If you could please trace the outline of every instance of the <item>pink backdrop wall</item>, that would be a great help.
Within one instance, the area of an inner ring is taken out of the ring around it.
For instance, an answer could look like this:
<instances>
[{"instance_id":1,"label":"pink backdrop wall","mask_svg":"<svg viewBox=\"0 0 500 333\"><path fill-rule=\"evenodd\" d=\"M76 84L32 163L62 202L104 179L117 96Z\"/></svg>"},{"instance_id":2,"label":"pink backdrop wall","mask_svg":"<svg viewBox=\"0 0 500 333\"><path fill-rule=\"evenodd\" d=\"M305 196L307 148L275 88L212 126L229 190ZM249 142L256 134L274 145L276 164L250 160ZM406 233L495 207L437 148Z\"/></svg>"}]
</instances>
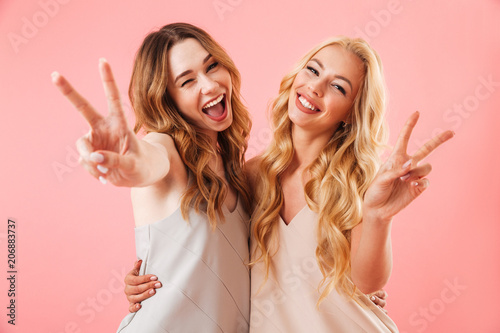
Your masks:
<instances>
[{"instance_id":1,"label":"pink backdrop wall","mask_svg":"<svg viewBox=\"0 0 500 333\"><path fill-rule=\"evenodd\" d=\"M75 140L88 129L86 123L51 84L50 73L56 69L66 76L103 113L106 105L97 69L98 57L106 57L113 67L121 92L126 94L134 54L145 34L153 28L177 21L186 21L204 27L227 49L241 71L243 79L243 93L254 121L249 153L253 155L264 147L269 138L265 109L269 100L277 91L280 79L308 49L329 36L340 34L365 36L382 56L390 97L388 115L393 141L408 115L416 109L423 114L411 142L411 151L438 129L453 129L458 135L428 159L433 165L431 186L425 194L398 216L393 228L394 270L387 288L389 295L388 312L403 332L500 332L500 209L498 144L500 140L500 40L499 31L500 1L377 0L366 3L339 1L192 0L188 1L161 0L131 1L32 0L26 1L2 0L0 6L1 197L0 252L0 332L114 332L129 306L122 292L123 275L132 267L135 257L132 213L128 189L102 185L77 165ZM16 222L17 247L16 326L8 325L7 223L9 218ZM127 101L127 112L132 123L132 112Z\"/></svg>"}]
</instances>

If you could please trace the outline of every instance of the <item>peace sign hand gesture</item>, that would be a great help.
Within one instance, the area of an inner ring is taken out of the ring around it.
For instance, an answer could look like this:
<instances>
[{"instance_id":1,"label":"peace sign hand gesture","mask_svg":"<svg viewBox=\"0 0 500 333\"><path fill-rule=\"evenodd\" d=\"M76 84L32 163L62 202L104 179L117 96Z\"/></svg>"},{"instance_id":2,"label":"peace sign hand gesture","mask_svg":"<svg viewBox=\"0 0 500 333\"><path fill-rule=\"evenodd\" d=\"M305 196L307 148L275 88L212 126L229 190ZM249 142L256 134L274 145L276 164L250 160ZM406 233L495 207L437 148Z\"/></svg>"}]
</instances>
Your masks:
<instances>
[{"instance_id":1,"label":"peace sign hand gesture","mask_svg":"<svg viewBox=\"0 0 500 333\"><path fill-rule=\"evenodd\" d=\"M133 186L140 182L141 175L137 166L139 159L139 141L133 132L128 126L120 99L120 95L113 76L110 66L105 59L100 59L99 68L107 99L109 112L108 116L104 117L93 108L70 84L63 76L56 72L52 73L53 82L67 99L71 102L87 121L91 128L87 134L78 139L76 144L80 155L80 164L91 174L106 184L106 180L117 186Z\"/></svg>"},{"instance_id":2,"label":"peace sign hand gesture","mask_svg":"<svg viewBox=\"0 0 500 333\"><path fill-rule=\"evenodd\" d=\"M417 122L420 114L416 112L410 116L400 134L394 149L387 161L382 165L374 180L366 192L364 200L364 215L375 217L382 221L390 221L392 217L408 205L426 189L429 184L429 180L425 178L431 171L431 165L427 163L419 166L418 164L434 150L442 144L454 136L454 132L450 131L446 131L437 135L425 143L416 153L411 156L407 154L407 148L411 133Z\"/></svg>"}]
</instances>

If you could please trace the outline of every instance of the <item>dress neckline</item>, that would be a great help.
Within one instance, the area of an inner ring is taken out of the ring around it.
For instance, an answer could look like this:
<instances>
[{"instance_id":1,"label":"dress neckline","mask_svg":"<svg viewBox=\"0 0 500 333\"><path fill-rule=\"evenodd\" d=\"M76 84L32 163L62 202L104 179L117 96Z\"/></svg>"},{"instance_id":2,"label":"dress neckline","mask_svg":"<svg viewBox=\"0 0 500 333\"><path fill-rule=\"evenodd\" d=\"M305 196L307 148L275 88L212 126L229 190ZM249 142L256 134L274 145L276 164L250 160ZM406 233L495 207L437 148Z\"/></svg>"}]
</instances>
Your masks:
<instances>
[{"instance_id":1,"label":"dress neckline","mask_svg":"<svg viewBox=\"0 0 500 333\"><path fill-rule=\"evenodd\" d=\"M227 213L232 214L236 211L237 211L240 204L240 195L238 191L236 191L236 203L233 209L231 211L228 207L226 203L226 201L222 204L223 210L225 210ZM227 198L226 199L227 201Z\"/></svg>"},{"instance_id":2,"label":"dress neckline","mask_svg":"<svg viewBox=\"0 0 500 333\"><path fill-rule=\"evenodd\" d=\"M291 226L289 225L293 223L292 222L296 220L296 218L308 208L308 207L307 203L301 210L297 212L295 216L288 222L288 225L286 222L282 217L280 213L279 215L280 221L285 227Z\"/></svg>"}]
</instances>

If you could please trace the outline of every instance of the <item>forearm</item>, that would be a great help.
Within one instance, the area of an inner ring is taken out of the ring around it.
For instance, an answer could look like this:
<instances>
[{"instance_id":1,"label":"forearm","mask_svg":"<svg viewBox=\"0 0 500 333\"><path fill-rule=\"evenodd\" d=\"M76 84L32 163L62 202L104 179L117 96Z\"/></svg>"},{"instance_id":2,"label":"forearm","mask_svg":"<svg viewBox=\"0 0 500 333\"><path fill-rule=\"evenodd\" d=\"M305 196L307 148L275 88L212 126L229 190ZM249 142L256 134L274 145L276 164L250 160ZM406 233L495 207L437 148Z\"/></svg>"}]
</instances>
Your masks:
<instances>
[{"instance_id":1,"label":"forearm","mask_svg":"<svg viewBox=\"0 0 500 333\"><path fill-rule=\"evenodd\" d=\"M164 178L169 173L170 164L167 150L161 143L155 142L151 142L147 140L139 140L139 151L140 151L135 168L138 175L136 184L133 184L133 187L143 187L152 185Z\"/></svg>"},{"instance_id":2,"label":"forearm","mask_svg":"<svg viewBox=\"0 0 500 333\"><path fill-rule=\"evenodd\" d=\"M392 268L391 221L381 221L375 216L369 213L364 215L363 222L353 230L351 236L351 276L354 283L363 293L369 294L383 288L387 282L390 276Z\"/></svg>"}]
</instances>

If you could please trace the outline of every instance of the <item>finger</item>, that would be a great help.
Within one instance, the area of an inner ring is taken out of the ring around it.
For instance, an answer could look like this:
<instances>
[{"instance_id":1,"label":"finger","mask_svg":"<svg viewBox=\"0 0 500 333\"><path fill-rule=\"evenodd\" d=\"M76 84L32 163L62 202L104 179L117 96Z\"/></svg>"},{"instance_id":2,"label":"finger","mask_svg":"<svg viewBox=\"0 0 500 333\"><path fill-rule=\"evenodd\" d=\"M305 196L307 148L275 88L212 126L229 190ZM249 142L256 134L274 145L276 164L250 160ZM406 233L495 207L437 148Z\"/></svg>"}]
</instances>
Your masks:
<instances>
[{"instance_id":1,"label":"finger","mask_svg":"<svg viewBox=\"0 0 500 333\"><path fill-rule=\"evenodd\" d=\"M132 295L127 295L127 299L129 302L130 303L139 303L155 295L156 292L155 289L149 289L140 294Z\"/></svg>"},{"instance_id":2,"label":"finger","mask_svg":"<svg viewBox=\"0 0 500 333\"><path fill-rule=\"evenodd\" d=\"M162 286L161 282L155 281L151 281L149 282L137 285L126 285L124 291L127 296L130 296L139 295L145 292L145 291L157 289L162 287Z\"/></svg>"},{"instance_id":3,"label":"finger","mask_svg":"<svg viewBox=\"0 0 500 333\"><path fill-rule=\"evenodd\" d=\"M443 132L435 136L424 144L412 157L412 159L416 164L427 156L434 150L442 144L450 139L454 136L454 132L448 130L448 131Z\"/></svg>"},{"instance_id":4,"label":"finger","mask_svg":"<svg viewBox=\"0 0 500 333\"><path fill-rule=\"evenodd\" d=\"M401 165L401 163L398 158L390 157L381 167L379 171L383 180L387 182L391 182L409 173L411 169L412 163L411 158Z\"/></svg>"},{"instance_id":5,"label":"finger","mask_svg":"<svg viewBox=\"0 0 500 333\"><path fill-rule=\"evenodd\" d=\"M384 308L385 307L387 303L386 300L382 299L377 297L377 305L378 305L382 308Z\"/></svg>"},{"instance_id":6,"label":"finger","mask_svg":"<svg viewBox=\"0 0 500 333\"><path fill-rule=\"evenodd\" d=\"M84 117L91 127L95 127L98 121L102 119L102 116L89 104L87 100L80 95L70 84L66 79L57 72L52 72L52 81L62 93Z\"/></svg>"},{"instance_id":7,"label":"finger","mask_svg":"<svg viewBox=\"0 0 500 333\"><path fill-rule=\"evenodd\" d=\"M103 177L103 174L97 170L95 166L84 162L84 161L80 159L80 163L85 170L95 178L102 182L104 181L99 178Z\"/></svg>"},{"instance_id":8,"label":"finger","mask_svg":"<svg viewBox=\"0 0 500 333\"><path fill-rule=\"evenodd\" d=\"M108 151L96 151L91 154L91 158L94 158L96 162L100 164L100 165L109 169L112 168L119 169L125 171L129 171L133 169L135 164L134 159L130 156L121 155L117 153Z\"/></svg>"},{"instance_id":9,"label":"finger","mask_svg":"<svg viewBox=\"0 0 500 333\"><path fill-rule=\"evenodd\" d=\"M411 182L411 185L413 189L414 193L414 197L416 197L419 195L428 188L429 184L430 184L428 179L424 178L416 181Z\"/></svg>"},{"instance_id":10,"label":"finger","mask_svg":"<svg viewBox=\"0 0 500 333\"><path fill-rule=\"evenodd\" d=\"M146 283L157 281L158 278L154 275L151 274L138 276L135 274L135 271L130 271L125 277L124 281L127 286L137 286Z\"/></svg>"},{"instance_id":11,"label":"finger","mask_svg":"<svg viewBox=\"0 0 500 333\"><path fill-rule=\"evenodd\" d=\"M410 181L417 180L421 178L425 177L431 172L432 168L433 167L429 164L427 163L425 164L413 169L409 172L400 178L401 180L406 181Z\"/></svg>"},{"instance_id":12,"label":"finger","mask_svg":"<svg viewBox=\"0 0 500 333\"><path fill-rule=\"evenodd\" d=\"M100 155L92 151L93 147L89 140L88 141L87 135L77 140L76 146L78 151L80 155L79 162L94 178L98 179L102 183L106 185L107 181L105 176L108 170L107 168L102 166L98 164L101 160Z\"/></svg>"},{"instance_id":13,"label":"finger","mask_svg":"<svg viewBox=\"0 0 500 333\"><path fill-rule=\"evenodd\" d=\"M385 290L381 289L382 290L379 290L372 294L379 298L385 300L388 296L387 292Z\"/></svg>"},{"instance_id":14,"label":"finger","mask_svg":"<svg viewBox=\"0 0 500 333\"><path fill-rule=\"evenodd\" d=\"M406 123L400 133L397 140L393 153L404 154L406 154L407 149L409 140L413 129L415 126L419 118L419 113L420 112L416 111L409 117Z\"/></svg>"},{"instance_id":15,"label":"finger","mask_svg":"<svg viewBox=\"0 0 500 333\"><path fill-rule=\"evenodd\" d=\"M381 307L381 308L385 307L386 303L387 302L383 299L375 295L372 295L370 298L371 301L375 304Z\"/></svg>"},{"instance_id":16,"label":"finger","mask_svg":"<svg viewBox=\"0 0 500 333\"><path fill-rule=\"evenodd\" d=\"M138 311L141 307L141 304L137 303L133 303L129 305L129 311L130 313L134 313Z\"/></svg>"},{"instance_id":17,"label":"finger","mask_svg":"<svg viewBox=\"0 0 500 333\"><path fill-rule=\"evenodd\" d=\"M108 103L108 107L110 111L110 114L114 114L118 116L123 116L124 120L124 115L120 98L120 94L117 86L110 66L106 59L102 58L99 61L99 65L100 73Z\"/></svg>"},{"instance_id":18,"label":"finger","mask_svg":"<svg viewBox=\"0 0 500 333\"><path fill-rule=\"evenodd\" d=\"M131 269L131 273L133 273L133 274L138 276L140 271L140 268L142 264L142 260L137 260L134 264L134 266L132 270Z\"/></svg>"},{"instance_id":19,"label":"finger","mask_svg":"<svg viewBox=\"0 0 500 333\"><path fill-rule=\"evenodd\" d=\"M89 139L88 135L85 135L77 140L76 143L76 147L79 154L82 159L87 162L90 162L90 155L93 151L94 149Z\"/></svg>"}]
</instances>

